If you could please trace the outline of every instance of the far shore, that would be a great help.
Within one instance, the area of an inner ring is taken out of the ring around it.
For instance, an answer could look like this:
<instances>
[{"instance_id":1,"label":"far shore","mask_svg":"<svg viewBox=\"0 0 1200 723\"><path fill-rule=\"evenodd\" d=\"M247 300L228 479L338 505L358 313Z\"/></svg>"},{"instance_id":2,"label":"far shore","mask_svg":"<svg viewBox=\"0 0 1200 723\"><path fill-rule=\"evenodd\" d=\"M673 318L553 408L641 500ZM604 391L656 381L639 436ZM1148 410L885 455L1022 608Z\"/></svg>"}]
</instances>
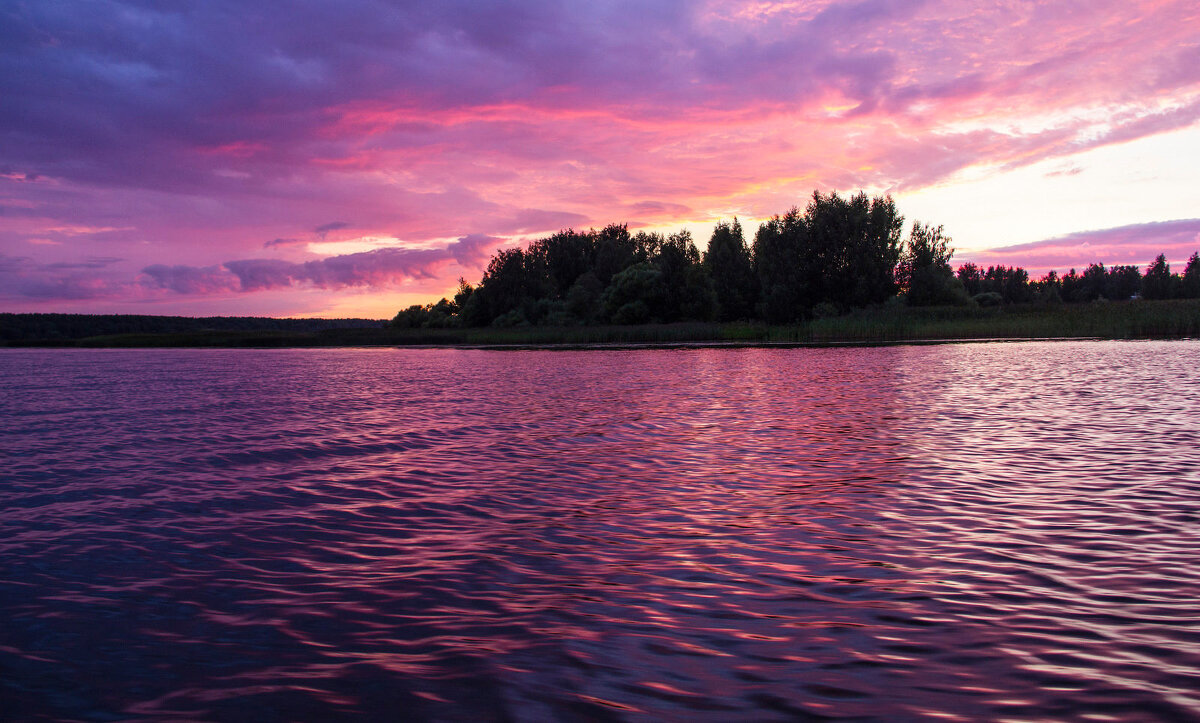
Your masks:
<instances>
[{"instance_id":1,"label":"far shore","mask_svg":"<svg viewBox=\"0 0 1200 723\"><path fill-rule=\"evenodd\" d=\"M397 329L382 324L374 328L332 328L313 330L248 329L230 330L205 329L171 333L133 333L51 338L15 335L0 327L0 345L9 347L118 348L205 347L230 348L388 347L531 348L633 348L880 345L1066 339L1167 339L1200 338L1200 299L1178 299L1036 305L1031 304L992 308L879 306L790 325L729 322L557 327L541 326Z\"/></svg>"}]
</instances>

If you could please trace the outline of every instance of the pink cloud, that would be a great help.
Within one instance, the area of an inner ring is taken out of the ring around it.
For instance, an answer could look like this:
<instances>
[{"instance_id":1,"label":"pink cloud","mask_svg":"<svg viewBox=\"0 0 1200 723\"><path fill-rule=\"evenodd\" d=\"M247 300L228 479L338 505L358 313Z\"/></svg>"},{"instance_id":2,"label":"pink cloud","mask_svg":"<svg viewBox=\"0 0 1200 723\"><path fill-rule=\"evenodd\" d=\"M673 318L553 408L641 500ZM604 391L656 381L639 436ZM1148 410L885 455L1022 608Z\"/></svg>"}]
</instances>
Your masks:
<instances>
[{"instance_id":1,"label":"pink cloud","mask_svg":"<svg viewBox=\"0 0 1200 723\"><path fill-rule=\"evenodd\" d=\"M1200 251L1200 219L1185 219L1172 221L1138 224L1114 228L1074 233L1050 239L965 254L962 258L955 256L955 264L970 261L983 266L993 265L1022 266L1037 276L1055 268L1061 273L1071 268L1082 269L1093 263L1116 264L1130 264L1145 267L1161 252L1174 265L1182 266L1192 254Z\"/></svg>"},{"instance_id":2,"label":"pink cloud","mask_svg":"<svg viewBox=\"0 0 1200 723\"><path fill-rule=\"evenodd\" d=\"M112 298L131 294L130 286L110 273L106 273L107 268L123 260L118 258L92 257L73 262L40 263L28 257L8 256L0 252L0 301L58 301L62 300L77 301Z\"/></svg>"},{"instance_id":3,"label":"pink cloud","mask_svg":"<svg viewBox=\"0 0 1200 723\"><path fill-rule=\"evenodd\" d=\"M355 287L389 287L408 281L434 278L449 265L472 271L484 264L493 252L503 244L503 239L481 235L464 237L440 249L385 248L297 263L274 259L252 259L228 261L219 266L200 267L151 265L143 269L144 285L149 288L167 290L180 294L210 294L232 292L248 292L297 287L337 290Z\"/></svg>"}]
</instances>

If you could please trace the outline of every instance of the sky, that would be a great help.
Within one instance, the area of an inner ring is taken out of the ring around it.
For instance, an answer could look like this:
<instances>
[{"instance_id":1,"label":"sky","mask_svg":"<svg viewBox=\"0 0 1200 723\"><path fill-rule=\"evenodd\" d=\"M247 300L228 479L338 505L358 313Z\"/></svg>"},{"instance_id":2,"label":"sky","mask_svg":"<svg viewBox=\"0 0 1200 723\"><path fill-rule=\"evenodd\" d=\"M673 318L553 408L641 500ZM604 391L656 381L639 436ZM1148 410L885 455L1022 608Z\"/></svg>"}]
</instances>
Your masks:
<instances>
[{"instance_id":1,"label":"sky","mask_svg":"<svg viewBox=\"0 0 1200 723\"><path fill-rule=\"evenodd\" d=\"M1200 9L1195 0L1073 0L553 1L327 2L102 0L0 0L0 311L391 318L399 308L449 295L460 277L477 282L493 252L557 232L626 222L631 229L690 230L702 248L717 221L738 217L751 235L761 220L805 204L813 191L892 195L906 220L942 224L957 250L952 263L1021 265L1037 275L1096 262L1145 265L1164 252L1176 272L1200 246Z\"/></svg>"}]
</instances>

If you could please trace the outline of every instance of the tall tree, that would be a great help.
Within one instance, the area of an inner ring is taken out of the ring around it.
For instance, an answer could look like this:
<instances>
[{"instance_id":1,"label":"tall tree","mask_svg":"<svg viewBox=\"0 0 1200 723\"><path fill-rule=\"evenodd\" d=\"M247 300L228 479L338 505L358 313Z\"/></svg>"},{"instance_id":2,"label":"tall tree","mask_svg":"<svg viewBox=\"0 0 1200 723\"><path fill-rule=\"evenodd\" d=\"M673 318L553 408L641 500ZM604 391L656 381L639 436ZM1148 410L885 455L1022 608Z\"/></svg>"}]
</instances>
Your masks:
<instances>
[{"instance_id":1,"label":"tall tree","mask_svg":"<svg viewBox=\"0 0 1200 723\"><path fill-rule=\"evenodd\" d=\"M1129 299L1140 293L1141 287L1142 275L1137 266L1129 265L1118 265L1111 268L1105 282L1105 297L1112 300L1124 300Z\"/></svg>"},{"instance_id":2,"label":"tall tree","mask_svg":"<svg viewBox=\"0 0 1200 723\"><path fill-rule=\"evenodd\" d=\"M703 258L703 264L711 279L719 310L719 318L724 321L747 319L753 317L758 295L758 284L755 274L750 250L745 241L741 225L735 217L733 224L718 223L713 232Z\"/></svg>"},{"instance_id":3,"label":"tall tree","mask_svg":"<svg viewBox=\"0 0 1200 723\"><path fill-rule=\"evenodd\" d=\"M969 262L961 265L958 269L956 276L963 285L965 290L968 295L973 297L983 292L983 273L981 268L973 263Z\"/></svg>"},{"instance_id":4,"label":"tall tree","mask_svg":"<svg viewBox=\"0 0 1200 723\"><path fill-rule=\"evenodd\" d=\"M951 239L944 235L943 226L935 227L917 222L912 229L897 270L897 278L907 297L908 305L920 306L969 303L969 298L948 263L954 251L950 245Z\"/></svg>"},{"instance_id":5,"label":"tall tree","mask_svg":"<svg viewBox=\"0 0 1200 723\"><path fill-rule=\"evenodd\" d=\"M716 311L716 301L711 281L701 264L701 257L692 240L690 233L685 230L664 238L660 236L656 239L657 252L653 264L661 273L663 303L655 315L661 320L669 322L683 319L696 320L710 320Z\"/></svg>"},{"instance_id":6,"label":"tall tree","mask_svg":"<svg viewBox=\"0 0 1200 723\"><path fill-rule=\"evenodd\" d=\"M798 209L794 208L781 217L776 216L760 225L755 237L752 249L754 270L759 281L759 316L772 323L784 323L797 320L808 310L808 280L803 272L801 251L807 243L807 228Z\"/></svg>"},{"instance_id":7,"label":"tall tree","mask_svg":"<svg viewBox=\"0 0 1200 723\"><path fill-rule=\"evenodd\" d=\"M1160 254L1148 267L1142 279L1142 296L1147 299L1164 299L1171 298L1175 289L1169 265L1164 254Z\"/></svg>"},{"instance_id":8,"label":"tall tree","mask_svg":"<svg viewBox=\"0 0 1200 723\"><path fill-rule=\"evenodd\" d=\"M1200 252L1194 252L1190 258L1184 272L1181 287L1181 295L1186 298L1200 298Z\"/></svg>"}]
</instances>

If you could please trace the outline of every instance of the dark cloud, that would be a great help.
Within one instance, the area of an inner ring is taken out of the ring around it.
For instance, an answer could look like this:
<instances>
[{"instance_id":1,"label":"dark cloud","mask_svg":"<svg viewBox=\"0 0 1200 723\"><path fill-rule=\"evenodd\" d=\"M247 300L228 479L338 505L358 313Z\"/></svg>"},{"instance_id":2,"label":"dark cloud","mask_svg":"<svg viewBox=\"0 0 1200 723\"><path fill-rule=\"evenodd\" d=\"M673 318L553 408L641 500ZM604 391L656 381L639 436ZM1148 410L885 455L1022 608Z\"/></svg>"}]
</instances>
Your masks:
<instances>
[{"instance_id":1,"label":"dark cloud","mask_svg":"<svg viewBox=\"0 0 1200 723\"><path fill-rule=\"evenodd\" d=\"M78 263L38 263L27 257L10 256L0 253L0 299L19 300L87 300L114 297L128 292L127 285L109 275L94 272L120 260L113 258L100 258Z\"/></svg>"},{"instance_id":2,"label":"dark cloud","mask_svg":"<svg viewBox=\"0 0 1200 723\"><path fill-rule=\"evenodd\" d=\"M147 286L151 288L165 289L182 294L210 294L234 291L237 287L235 280L228 273L218 266L198 267L179 265L170 266L158 264L146 267L141 271L148 279Z\"/></svg>"},{"instance_id":3,"label":"dark cloud","mask_svg":"<svg viewBox=\"0 0 1200 723\"><path fill-rule=\"evenodd\" d=\"M100 269L126 260L118 257L104 257L90 256L81 261L75 262L57 262L43 265L38 268L44 270L92 269Z\"/></svg>"},{"instance_id":4,"label":"dark cloud","mask_svg":"<svg viewBox=\"0 0 1200 723\"><path fill-rule=\"evenodd\" d=\"M308 243L307 241L293 238L275 238L275 239L268 241L263 244L263 248L276 248L300 245Z\"/></svg>"},{"instance_id":5,"label":"dark cloud","mask_svg":"<svg viewBox=\"0 0 1200 723\"><path fill-rule=\"evenodd\" d=\"M9 256L0 252L0 274L14 274L27 269L31 267L31 260L27 257Z\"/></svg>"},{"instance_id":6,"label":"dark cloud","mask_svg":"<svg viewBox=\"0 0 1200 723\"><path fill-rule=\"evenodd\" d=\"M349 222L339 221L334 221L319 226L314 229L315 233L324 239L329 232L336 230L344 229L350 226Z\"/></svg>"}]
</instances>

